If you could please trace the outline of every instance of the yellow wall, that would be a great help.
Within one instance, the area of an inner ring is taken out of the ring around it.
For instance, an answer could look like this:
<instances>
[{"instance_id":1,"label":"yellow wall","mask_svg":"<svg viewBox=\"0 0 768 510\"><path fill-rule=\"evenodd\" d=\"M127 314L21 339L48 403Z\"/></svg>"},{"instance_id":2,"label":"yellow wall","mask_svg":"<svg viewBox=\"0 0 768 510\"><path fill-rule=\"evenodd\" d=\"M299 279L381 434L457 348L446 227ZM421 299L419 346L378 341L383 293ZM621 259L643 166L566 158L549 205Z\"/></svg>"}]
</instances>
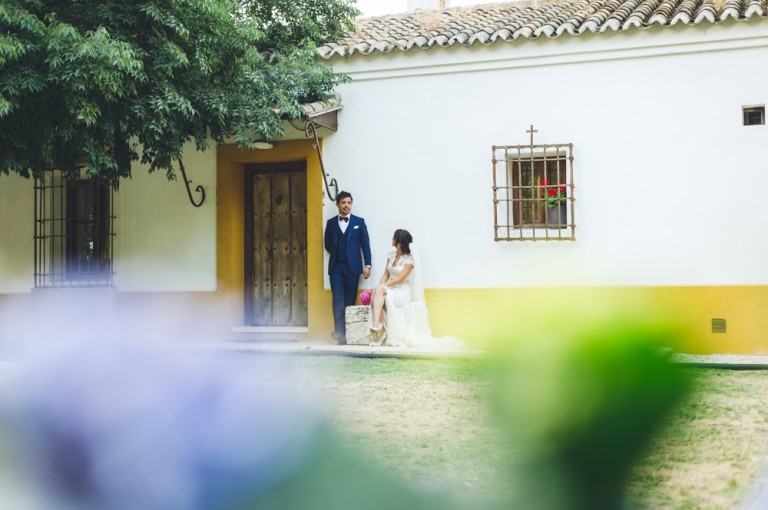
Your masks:
<instances>
[{"instance_id":1,"label":"yellow wall","mask_svg":"<svg viewBox=\"0 0 768 510\"><path fill-rule=\"evenodd\" d=\"M165 173L160 171L150 174L147 165L134 165L131 178L122 180L114 202L115 219L114 224L114 284L120 292L210 292L216 289L215 262L216 196L216 151L197 151L194 142L184 145L183 159L188 179L193 181L191 188L195 201L203 198L195 190L200 184L206 192L206 199L200 207L194 207L190 202L178 164L174 163L177 179L173 181L167 180ZM169 221L157 221L166 217Z\"/></svg>"},{"instance_id":2,"label":"yellow wall","mask_svg":"<svg viewBox=\"0 0 768 510\"><path fill-rule=\"evenodd\" d=\"M689 335L677 339L672 347L681 352L700 353L768 354L768 286L681 286L677 287L596 287L489 289L440 289L426 290L433 336L454 336L472 341L500 341L519 336L521 331L530 332L531 341L535 341L536 325L546 321L556 321L564 309L583 317L598 318L609 313L635 314L640 319L656 318L677 322ZM726 319L726 333L713 333L711 330L711 318Z\"/></svg>"},{"instance_id":3,"label":"yellow wall","mask_svg":"<svg viewBox=\"0 0 768 510\"><path fill-rule=\"evenodd\" d=\"M0 293L28 293L33 286L34 260L34 223L33 219L34 209L34 180L26 179L15 174L7 175L0 175Z\"/></svg>"},{"instance_id":4,"label":"yellow wall","mask_svg":"<svg viewBox=\"0 0 768 510\"><path fill-rule=\"evenodd\" d=\"M309 333L288 335L292 338L326 338L333 329L330 293L323 289L323 191L321 170L316 151L311 142L306 140L276 142L273 150L242 150L232 146L218 148L217 167L218 171L217 184L217 265L219 296L229 312L231 326L242 326L244 315L244 190L243 190L245 164L307 160L307 236ZM281 338L275 334L249 334L230 334L242 339Z\"/></svg>"},{"instance_id":5,"label":"yellow wall","mask_svg":"<svg viewBox=\"0 0 768 510\"><path fill-rule=\"evenodd\" d=\"M768 354L768 286L682 286L678 287L591 287L468 289L426 289L433 335L462 338L471 344L487 342L502 342L520 339L534 342L556 322L566 332L574 321L604 323L607 317L618 314L640 321L670 321L681 326L683 334L668 344L677 351L695 354ZM184 303L183 308L194 331L178 332L201 340L242 339L281 339L279 334L243 335L231 333L231 325L242 325L243 311L242 214L231 212L226 220L220 216L219 268L220 288L217 293L179 293L174 297L167 293L148 293L143 295L144 303L167 315L174 302ZM310 211L309 272L309 334L287 334L284 338L313 340L327 339L332 327L330 292L324 289L321 245L322 223L317 217L321 212L320 199L316 197L317 202ZM712 333L711 318L726 319L726 333ZM219 317L215 328L206 329L201 317ZM121 294L124 306L133 294ZM0 295L0 312L5 308Z\"/></svg>"}]
</instances>

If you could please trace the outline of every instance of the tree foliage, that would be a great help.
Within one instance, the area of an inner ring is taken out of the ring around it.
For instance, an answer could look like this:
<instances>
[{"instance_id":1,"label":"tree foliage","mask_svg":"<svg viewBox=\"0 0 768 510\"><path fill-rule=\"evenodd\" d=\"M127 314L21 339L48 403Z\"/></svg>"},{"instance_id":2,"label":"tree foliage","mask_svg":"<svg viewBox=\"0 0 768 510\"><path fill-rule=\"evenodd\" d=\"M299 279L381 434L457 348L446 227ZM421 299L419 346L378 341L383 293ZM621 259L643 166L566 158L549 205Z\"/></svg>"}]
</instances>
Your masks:
<instances>
[{"instance_id":1,"label":"tree foliage","mask_svg":"<svg viewBox=\"0 0 768 510\"><path fill-rule=\"evenodd\" d=\"M339 37L357 13L351 0L4 0L0 5L0 172L39 177L47 169L58 168L73 176L82 165L89 176L104 178L116 185L121 177L130 177L131 162L148 163L150 170L165 169L169 178L174 178L173 160L180 159L183 143L194 140L199 151L208 148L209 136L219 144L228 135L247 148L259 137L269 139L283 132L280 114L295 118L303 116L302 103L323 98L343 79L314 57L317 42Z\"/></svg>"}]
</instances>

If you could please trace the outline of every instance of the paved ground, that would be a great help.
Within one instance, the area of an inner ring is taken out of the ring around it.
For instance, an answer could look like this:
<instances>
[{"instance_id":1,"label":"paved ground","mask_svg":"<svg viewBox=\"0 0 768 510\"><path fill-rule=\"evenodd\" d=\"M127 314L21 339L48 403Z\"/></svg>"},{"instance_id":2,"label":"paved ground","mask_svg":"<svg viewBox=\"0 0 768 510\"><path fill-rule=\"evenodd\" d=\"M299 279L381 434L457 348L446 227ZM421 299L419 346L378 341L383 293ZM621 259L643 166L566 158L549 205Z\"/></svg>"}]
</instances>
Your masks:
<instances>
[{"instance_id":1,"label":"paved ground","mask_svg":"<svg viewBox=\"0 0 768 510\"><path fill-rule=\"evenodd\" d=\"M339 355L359 357L388 357L411 358L456 357L477 356L482 355L484 351L469 348L436 350L407 347L348 345L339 345L321 340L302 342L215 342L199 344L202 348L224 351L281 354L332 355Z\"/></svg>"},{"instance_id":2,"label":"paved ground","mask_svg":"<svg viewBox=\"0 0 768 510\"><path fill-rule=\"evenodd\" d=\"M335 355L340 355L362 357L377 357L424 358L478 356L483 354L483 350L468 348L464 349L438 350L423 349L404 347L341 345L320 340L303 342L220 342L200 344L203 348L225 351L282 354ZM676 363L687 365L717 368L746 369L768 369L768 355L736 355L732 354L714 355L697 355L674 353L671 359Z\"/></svg>"},{"instance_id":3,"label":"paved ground","mask_svg":"<svg viewBox=\"0 0 768 510\"><path fill-rule=\"evenodd\" d=\"M768 369L768 356L764 355L739 355L733 354L711 355L696 355L675 353L672 356L673 361L683 364L698 366L705 366L715 368L750 369Z\"/></svg>"},{"instance_id":4,"label":"paved ground","mask_svg":"<svg viewBox=\"0 0 768 510\"><path fill-rule=\"evenodd\" d=\"M359 357L429 358L462 357L481 356L485 352L481 349L473 348L436 350L405 347L340 345L322 340L300 342L260 342L236 341L208 342L194 344L196 348L207 349L223 352L310 355L337 355ZM733 354L711 355L695 355L679 353L671 354L673 362L688 366L693 366L750 370L768 370L768 355L739 355ZM11 361L0 357L0 375L11 366Z\"/></svg>"}]
</instances>

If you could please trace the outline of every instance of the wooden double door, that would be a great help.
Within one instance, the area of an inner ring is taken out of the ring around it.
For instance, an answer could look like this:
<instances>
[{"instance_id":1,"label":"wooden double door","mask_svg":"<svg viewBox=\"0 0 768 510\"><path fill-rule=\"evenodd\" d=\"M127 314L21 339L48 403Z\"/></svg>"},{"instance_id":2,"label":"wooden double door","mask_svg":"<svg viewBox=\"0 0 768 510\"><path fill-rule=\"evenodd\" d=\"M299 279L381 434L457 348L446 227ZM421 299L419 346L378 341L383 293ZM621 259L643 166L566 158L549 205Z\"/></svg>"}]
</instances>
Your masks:
<instances>
[{"instance_id":1,"label":"wooden double door","mask_svg":"<svg viewBox=\"0 0 768 510\"><path fill-rule=\"evenodd\" d=\"M307 215L307 192L306 161L282 163L254 164L245 166L245 323L253 326L304 327L308 326Z\"/></svg>"}]
</instances>

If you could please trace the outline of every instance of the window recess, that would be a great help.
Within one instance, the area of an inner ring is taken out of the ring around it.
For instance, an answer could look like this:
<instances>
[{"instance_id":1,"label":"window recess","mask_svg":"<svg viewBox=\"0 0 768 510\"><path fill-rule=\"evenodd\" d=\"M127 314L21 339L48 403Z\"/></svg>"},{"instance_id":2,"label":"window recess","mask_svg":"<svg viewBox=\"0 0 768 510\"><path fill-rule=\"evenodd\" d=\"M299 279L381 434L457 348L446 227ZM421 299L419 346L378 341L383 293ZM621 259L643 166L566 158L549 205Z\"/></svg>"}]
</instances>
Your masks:
<instances>
[{"instance_id":1,"label":"window recess","mask_svg":"<svg viewBox=\"0 0 768 510\"><path fill-rule=\"evenodd\" d=\"M753 106L742 106L743 120L743 126L761 125L765 125L765 109L764 105L757 105Z\"/></svg>"},{"instance_id":2,"label":"window recess","mask_svg":"<svg viewBox=\"0 0 768 510\"><path fill-rule=\"evenodd\" d=\"M573 147L571 143L538 145L533 143L533 133L538 132L531 127L531 144L492 146L494 221L495 241L540 240L575 240Z\"/></svg>"},{"instance_id":3,"label":"window recess","mask_svg":"<svg viewBox=\"0 0 768 510\"><path fill-rule=\"evenodd\" d=\"M60 170L46 171L43 179L35 181L34 282L35 288L66 287L107 287L112 285L113 270L112 255L114 233L113 192L110 185L97 179L88 179L81 170L80 178L66 179Z\"/></svg>"}]
</instances>

